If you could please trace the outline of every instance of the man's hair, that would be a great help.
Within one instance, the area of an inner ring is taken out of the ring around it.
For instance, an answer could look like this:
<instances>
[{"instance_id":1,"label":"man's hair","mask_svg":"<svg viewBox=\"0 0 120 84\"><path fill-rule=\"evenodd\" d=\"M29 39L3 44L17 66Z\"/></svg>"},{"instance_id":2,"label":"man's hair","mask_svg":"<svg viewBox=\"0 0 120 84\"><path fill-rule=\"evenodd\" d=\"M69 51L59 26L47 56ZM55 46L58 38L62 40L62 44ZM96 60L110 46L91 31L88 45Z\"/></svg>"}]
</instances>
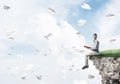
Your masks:
<instances>
[{"instance_id":1,"label":"man's hair","mask_svg":"<svg viewBox=\"0 0 120 84\"><path fill-rule=\"evenodd\" d=\"M93 35L97 36L97 34L95 32Z\"/></svg>"}]
</instances>

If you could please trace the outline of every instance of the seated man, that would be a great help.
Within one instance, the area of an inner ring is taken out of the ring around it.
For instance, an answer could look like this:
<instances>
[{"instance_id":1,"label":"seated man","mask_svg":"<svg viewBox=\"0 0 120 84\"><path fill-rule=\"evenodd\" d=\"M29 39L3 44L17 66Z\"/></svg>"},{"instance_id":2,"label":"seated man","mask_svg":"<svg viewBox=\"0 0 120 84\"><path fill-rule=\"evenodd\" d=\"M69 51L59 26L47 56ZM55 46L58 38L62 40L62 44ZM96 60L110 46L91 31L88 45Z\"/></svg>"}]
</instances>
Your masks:
<instances>
[{"instance_id":1,"label":"seated man","mask_svg":"<svg viewBox=\"0 0 120 84\"><path fill-rule=\"evenodd\" d=\"M98 55L99 53L99 41L97 39L97 34L95 32L93 35L93 40L94 38L93 43L94 41L94 46L93 47L85 46L84 47L90 50L89 51L89 52L86 53L85 63L85 67L84 65L82 69L85 69L89 67L88 61L89 57L89 56L94 55Z\"/></svg>"}]
</instances>

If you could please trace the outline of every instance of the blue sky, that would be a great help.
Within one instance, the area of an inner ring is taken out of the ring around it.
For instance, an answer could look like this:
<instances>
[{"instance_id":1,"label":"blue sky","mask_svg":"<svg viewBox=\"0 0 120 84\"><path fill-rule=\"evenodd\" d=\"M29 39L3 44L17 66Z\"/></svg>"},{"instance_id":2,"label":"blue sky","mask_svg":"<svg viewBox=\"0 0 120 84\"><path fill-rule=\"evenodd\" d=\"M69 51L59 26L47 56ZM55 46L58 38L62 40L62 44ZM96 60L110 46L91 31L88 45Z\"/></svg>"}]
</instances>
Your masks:
<instances>
[{"instance_id":1,"label":"blue sky","mask_svg":"<svg viewBox=\"0 0 120 84\"><path fill-rule=\"evenodd\" d=\"M108 49L119 48L118 44L119 44L119 16L119 10L117 1L109 0L102 1L100 0L79 0L75 1L73 0L69 0L63 1L65 0L59 0L55 1L53 0L49 1L45 0L28 0L22 1L18 0L14 1L8 0L4 0L6 1L0 2L1 6L0 10L1 12L0 19L1 17L0 22L3 24L0 24L1 28L0 27L1 32L0 34L1 38L1 42L2 48L1 46L1 51L5 51L3 52L3 56L4 52L9 51L9 47L14 44L15 47L17 47L15 51L15 52L19 51L19 49L22 45L25 49L24 50L25 53L31 52L33 50L30 48L38 47L38 48L43 47L45 47L40 45L46 44L44 45L49 45L49 42L45 42L47 41L42 37L52 32L56 35L53 35L55 39L52 40L56 41L56 44L61 42L61 45L67 45L67 42L74 45L76 43L75 42L79 43L77 45L86 43L91 45L92 43L92 34L94 33L98 33L98 37L100 41L101 45L101 49ZM84 36L84 41L87 41L85 42L78 42L78 39L77 42L76 40L77 36L76 37L75 33L80 32L80 36L83 38ZM91 10L85 9L80 6L84 3L88 4L91 8ZM79 20L82 19L86 20L86 23L80 27L77 21ZM52 14L49 13L48 10L49 7L56 11L56 13ZM31 41L34 43L29 47L30 46L25 46L27 41ZM9 10L4 10L3 7L5 5L11 6ZM106 15L108 14L115 14L115 16L113 17L107 18ZM110 40L111 39L116 39L118 40L111 45ZM16 38L13 42L7 38L11 37L9 36ZM13 33L8 36L7 33L12 32L10 31L14 31L14 33ZM71 36L75 38L71 38L73 39L67 38ZM65 26L67 28L62 28L62 26L64 27ZM41 19L42 15L44 17ZM63 39L64 36L68 36L64 38ZM64 44L64 40L66 40L65 42ZM53 45L51 46L56 46L54 45ZM102 39L107 39L105 40Z\"/></svg>"},{"instance_id":2,"label":"blue sky","mask_svg":"<svg viewBox=\"0 0 120 84\"><path fill-rule=\"evenodd\" d=\"M84 56L85 58L84 52L77 52L82 50L87 51L83 47L83 45L88 45L92 46L92 33L98 33L98 38L100 42L100 50L120 48L120 36L119 32L120 32L119 28L120 16L119 18L120 11L119 6L120 0L63 0L13 0L5 0L0 2L0 38L0 60L1 62L0 79L2 79L1 84L7 84L9 83L14 84L18 83L19 84L47 84L86 84L100 84L100 80L101 80L100 76L98 72L92 64L92 62L89 63L91 67L87 70L84 71L80 69L84 64ZM45 76L41 82L36 80L35 75L42 74ZM96 76L94 80L88 79L88 74L92 74ZM28 76L28 79L24 81L21 80L20 77L25 75ZM5 4L11 8L8 10L4 9ZM24 68L26 65L30 68L27 72ZM75 66L72 71L68 71L74 64ZM113 42L110 42L111 39L117 39ZM48 9L52 8L56 13ZM114 15L110 17L106 16L110 14ZM45 74L49 75L47 78ZM33 75L33 70L35 71ZM8 78L6 82L6 77ZM80 34L78 35L78 31ZM7 69L10 68L10 70ZM75 71L78 70L78 72Z\"/></svg>"},{"instance_id":3,"label":"blue sky","mask_svg":"<svg viewBox=\"0 0 120 84\"><path fill-rule=\"evenodd\" d=\"M97 21L93 18L95 18L95 14L100 10L102 10L105 6L107 2L108 4L110 0L100 1L102 0L95 0L97 1L91 0L87 0L89 1L85 1L91 6L92 10L88 10L82 9L80 5L81 5L81 3L77 5L72 6L69 12L68 19L68 20L72 25L76 29L88 39L89 39L88 42L90 40L93 33L97 33L98 31L96 27L95 28L95 23L93 22ZM89 22L85 23L87 24L81 27L75 22L80 19L85 19ZM78 16L73 16L72 13L77 11L74 11L77 9L78 10L77 15Z\"/></svg>"}]
</instances>

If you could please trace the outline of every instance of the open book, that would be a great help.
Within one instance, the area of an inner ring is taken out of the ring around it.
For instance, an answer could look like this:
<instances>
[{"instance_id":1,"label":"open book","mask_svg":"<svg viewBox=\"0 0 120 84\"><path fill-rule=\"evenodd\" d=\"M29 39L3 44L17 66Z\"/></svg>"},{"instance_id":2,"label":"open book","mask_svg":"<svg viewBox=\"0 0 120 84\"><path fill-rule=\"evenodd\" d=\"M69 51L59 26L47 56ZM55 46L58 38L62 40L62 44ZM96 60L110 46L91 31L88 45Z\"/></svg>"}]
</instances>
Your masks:
<instances>
[{"instance_id":1,"label":"open book","mask_svg":"<svg viewBox=\"0 0 120 84\"><path fill-rule=\"evenodd\" d=\"M84 45L84 47L89 49L90 48L92 47Z\"/></svg>"}]
</instances>

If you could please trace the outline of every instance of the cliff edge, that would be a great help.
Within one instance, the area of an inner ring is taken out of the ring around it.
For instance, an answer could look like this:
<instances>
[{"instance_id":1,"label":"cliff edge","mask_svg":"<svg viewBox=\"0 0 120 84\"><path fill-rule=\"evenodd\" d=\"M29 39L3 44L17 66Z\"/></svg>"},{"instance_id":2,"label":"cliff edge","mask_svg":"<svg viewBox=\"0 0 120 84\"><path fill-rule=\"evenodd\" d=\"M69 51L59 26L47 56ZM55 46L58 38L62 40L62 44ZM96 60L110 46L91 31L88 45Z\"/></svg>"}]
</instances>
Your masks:
<instances>
[{"instance_id":1,"label":"cliff edge","mask_svg":"<svg viewBox=\"0 0 120 84\"><path fill-rule=\"evenodd\" d=\"M98 71L99 69L99 72L102 77L102 84L120 84L120 50L117 50L117 53L115 49L114 51L114 53L111 49L110 52L106 51L108 52L105 51L101 53L99 54L101 55L96 56L92 56L91 55L90 60L92 60L92 61L95 66Z\"/></svg>"}]
</instances>

